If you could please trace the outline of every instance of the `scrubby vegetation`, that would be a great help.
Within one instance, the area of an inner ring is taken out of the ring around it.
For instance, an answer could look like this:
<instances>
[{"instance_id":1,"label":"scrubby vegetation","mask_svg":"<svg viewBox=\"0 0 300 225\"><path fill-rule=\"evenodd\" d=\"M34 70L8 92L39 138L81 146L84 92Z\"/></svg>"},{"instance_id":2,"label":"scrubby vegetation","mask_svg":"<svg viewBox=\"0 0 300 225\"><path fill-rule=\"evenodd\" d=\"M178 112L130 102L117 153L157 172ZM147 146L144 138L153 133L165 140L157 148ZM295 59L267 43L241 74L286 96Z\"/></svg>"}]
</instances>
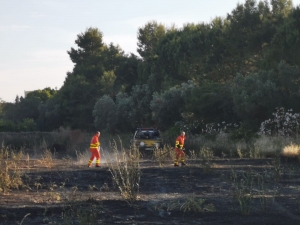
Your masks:
<instances>
[{"instance_id":1,"label":"scrubby vegetation","mask_svg":"<svg viewBox=\"0 0 300 225\"><path fill-rule=\"evenodd\" d=\"M151 153L139 152L135 147L122 147L122 137L103 137L103 143L109 143L101 148L102 153L101 168L88 168L87 163L90 155L88 148L78 149L66 149L64 153L48 149L47 140L43 140L44 145L32 146L35 151L25 148L17 150L3 144L0 150L0 164L1 168L0 179L0 216L3 224L84 224L125 223L129 217L132 223L144 223L149 220L159 224L171 224L176 221L196 223L201 219L213 224L232 224L233 220L239 224L260 223L262 217L273 224L296 224L299 220L298 215L300 211L299 200L296 194L299 184L299 146L297 137L281 138L277 136L260 136L250 141L241 141L237 143L230 140L230 135L218 134L213 137L191 137L187 140L186 159L188 166L181 168L173 168L174 150L168 145ZM65 132L67 138L74 132L70 130Z\"/></svg>"},{"instance_id":2,"label":"scrubby vegetation","mask_svg":"<svg viewBox=\"0 0 300 225\"><path fill-rule=\"evenodd\" d=\"M139 56L125 54L120 47L103 43L103 33L97 28L90 27L78 35L75 41L77 48L71 48L68 53L74 65L73 71L69 72L62 87L58 91L47 88L31 92L25 97L16 96L15 103L0 102L0 224L99 224L120 223L143 224L152 220L157 224L169 224L183 223L188 219L190 224L204 224L208 221L212 224L249 224L296 224L300 221L299 176L300 145L299 130L300 118L299 91L300 71L299 20L300 6L293 7L291 0L254 1L246 0L244 4L239 4L224 18L216 17L210 23L186 24L181 28L169 27L152 20L137 30ZM149 153L139 151L129 144L133 130L143 126L160 128L164 141L164 147ZM86 166L90 153L88 149L91 136L96 129L101 131L102 168L95 170ZM185 148L188 166L184 168L173 168L174 152L173 148L175 137L183 130L187 135Z\"/></svg>"},{"instance_id":3,"label":"scrubby vegetation","mask_svg":"<svg viewBox=\"0 0 300 225\"><path fill-rule=\"evenodd\" d=\"M63 86L58 90L46 89L33 91L25 97L17 96L14 103L0 102L0 131L50 131L57 130L61 127L90 131L98 129L114 134L134 131L139 126L156 126L162 130L171 132L182 128L191 134L203 134L213 124L231 124L241 128L235 134L237 138L250 136L257 132L262 125L271 126L270 122L266 122L278 108L288 112L292 109L295 116L299 111L299 60L298 41L300 8L292 5L292 0L281 0L263 1L247 0L242 4L238 4L227 16L214 18L210 23L186 24L178 29L176 25L169 27L153 20L138 29L137 35L139 56L132 54L126 55L120 47L103 43L103 33L97 28L88 28L77 36L75 42L78 48L71 48L68 52L74 65L73 71L68 72Z\"/></svg>"}]
</instances>

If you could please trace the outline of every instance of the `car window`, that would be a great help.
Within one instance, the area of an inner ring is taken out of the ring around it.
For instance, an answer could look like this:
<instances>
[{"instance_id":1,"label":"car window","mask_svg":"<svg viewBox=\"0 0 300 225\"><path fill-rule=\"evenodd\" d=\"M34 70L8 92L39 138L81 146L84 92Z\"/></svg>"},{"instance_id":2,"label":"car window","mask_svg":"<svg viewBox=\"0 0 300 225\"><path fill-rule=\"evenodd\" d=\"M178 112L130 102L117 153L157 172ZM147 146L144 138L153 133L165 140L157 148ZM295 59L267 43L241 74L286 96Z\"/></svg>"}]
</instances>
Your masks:
<instances>
[{"instance_id":1,"label":"car window","mask_svg":"<svg viewBox=\"0 0 300 225\"><path fill-rule=\"evenodd\" d=\"M159 131L155 131L154 130L153 135L155 138L159 138L160 136L160 135Z\"/></svg>"},{"instance_id":2,"label":"car window","mask_svg":"<svg viewBox=\"0 0 300 225\"><path fill-rule=\"evenodd\" d=\"M136 132L134 137L138 139L155 139L160 138L160 134L159 131L155 130L140 130L136 131Z\"/></svg>"}]
</instances>

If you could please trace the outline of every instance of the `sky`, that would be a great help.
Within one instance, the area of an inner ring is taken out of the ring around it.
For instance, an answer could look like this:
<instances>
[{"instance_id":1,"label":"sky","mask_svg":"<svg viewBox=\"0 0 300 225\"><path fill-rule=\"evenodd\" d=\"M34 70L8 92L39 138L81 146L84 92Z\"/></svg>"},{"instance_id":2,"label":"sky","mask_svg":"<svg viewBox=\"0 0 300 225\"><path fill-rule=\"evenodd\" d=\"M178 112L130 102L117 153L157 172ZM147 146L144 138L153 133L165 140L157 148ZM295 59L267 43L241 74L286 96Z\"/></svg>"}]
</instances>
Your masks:
<instances>
[{"instance_id":1,"label":"sky","mask_svg":"<svg viewBox=\"0 0 300 225\"><path fill-rule=\"evenodd\" d=\"M174 25L179 28L188 23L208 23L218 16L223 18L235 8L238 3L243 4L246 0L118 0L4 0L0 0L0 100L7 102L14 102L17 95L24 98L24 91L40 90L49 87L55 89L60 89L64 82L67 72L71 72L74 66L66 52L72 48L78 49L75 43L78 34L83 33L90 27L98 28L103 34L103 41L107 44L112 43L120 46L125 53L133 53L137 55L137 35L138 29L144 26L147 22L154 21L169 26ZM300 0L293 0L294 7L300 5Z\"/></svg>"}]
</instances>

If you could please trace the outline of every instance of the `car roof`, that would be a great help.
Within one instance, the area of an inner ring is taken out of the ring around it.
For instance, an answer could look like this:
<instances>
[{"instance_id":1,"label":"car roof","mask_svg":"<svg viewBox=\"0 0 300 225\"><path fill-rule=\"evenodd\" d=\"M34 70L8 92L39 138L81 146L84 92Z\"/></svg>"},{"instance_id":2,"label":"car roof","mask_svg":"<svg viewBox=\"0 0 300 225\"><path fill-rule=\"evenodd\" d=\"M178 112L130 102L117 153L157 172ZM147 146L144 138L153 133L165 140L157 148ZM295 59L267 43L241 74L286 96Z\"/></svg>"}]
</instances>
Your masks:
<instances>
[{"instance_id":1,"label":"car roof","mask_svg":"<svg viewBox=\"0 0 300 225\"><path fill-rule=\"evenodd\" d=\"M143 130L141 131L145 130L152 131L157 131L157 129L151 128L137 128L137 130Z\"/></svg>"}]
</instances>

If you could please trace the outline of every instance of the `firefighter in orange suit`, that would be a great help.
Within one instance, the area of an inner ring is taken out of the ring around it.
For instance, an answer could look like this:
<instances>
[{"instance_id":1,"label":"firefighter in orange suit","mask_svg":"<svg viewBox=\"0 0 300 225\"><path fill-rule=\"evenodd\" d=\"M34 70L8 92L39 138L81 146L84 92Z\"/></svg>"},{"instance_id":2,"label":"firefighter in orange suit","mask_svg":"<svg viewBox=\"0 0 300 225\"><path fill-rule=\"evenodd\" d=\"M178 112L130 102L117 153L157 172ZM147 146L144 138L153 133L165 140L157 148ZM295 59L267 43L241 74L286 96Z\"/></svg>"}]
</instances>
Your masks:
<instances>
[{"instance_id":1,"label":"firefighter in orange suit","mask_svg":"<svg viewBox=\"0 0 300 225\"><path fill-rule=\"evenodd\" d=\"M186 165L184 161L185 159L185 154L183 149L184 145L184 142L186 138L185 134L186 133L182 131L180 135L177 138L175 143L175 147L176 157L174 162L174 166L176 167L180 165L179 164L178 161L180 160L182 166Z\"/></svg>"},{"instance_id":2,"label":"firefighter in orange suit","mask_svg":"<svg viewBox=\"0 0 300 225\"><path fill-rule=\"evenodd\" d=\"M91 140L90 146L90 150L91 154L92 154L88 163L88 167L91 167L92 163L95 157L96 159L96 167L100 167L100 157L101 159L100 150L100 140L99 142L100 133L98 130L94 135Z\"/></svg>"}]
</instances>

